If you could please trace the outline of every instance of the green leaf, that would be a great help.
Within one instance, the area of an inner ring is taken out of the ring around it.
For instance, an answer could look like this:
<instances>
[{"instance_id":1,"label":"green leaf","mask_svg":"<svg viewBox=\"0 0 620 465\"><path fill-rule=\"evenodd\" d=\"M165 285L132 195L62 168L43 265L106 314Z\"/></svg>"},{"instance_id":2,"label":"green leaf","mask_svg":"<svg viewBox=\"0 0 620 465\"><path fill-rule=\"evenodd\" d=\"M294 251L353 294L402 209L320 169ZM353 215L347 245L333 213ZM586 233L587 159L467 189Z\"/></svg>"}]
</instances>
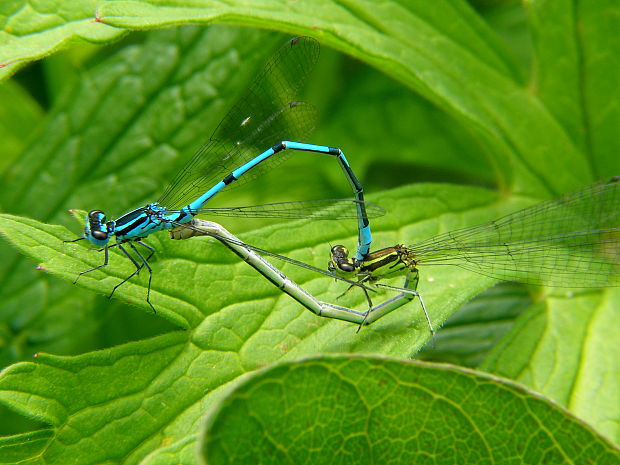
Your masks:
<instances>
[{"instance_id":1,"label":"green leaf","mask_svg":"<svg viewBox=\"0 0 620 465\"><path fill-rule=\"evenodd\" d=\"M2 463L8 463L9 459L13 463L26 463L25 460L41 453L48 444L54 433L52 429L43 429L35 432L8 437L0 438L0 457L2 457Z\"/></svg>"},{"instance_id":2,"label":"green leaf","mask_svg":"<svg viewBox=\"0 0 620 465\"><path fill-rule=\"evenodd\" d=\"M407 5L392 1L377 9L373 2L357 2L345 10L339 3L325 2L318 9L312 1L299 2L294 9L284 8L275 0L265 0L248 6L234 3L216 7L163 5L146 2L105 2L98 5L96 27L106 24L120 28L150 28L199 22L226 21L253 26L278 27L290 32L314 35L324 43L367 62L407 85L455 117L482 139L498 175L518 190L540 195L545 192L561 193L581 183L585 177L591 180L595 175L590 159L582 153L537 97L530 92L500 43L485 24L463 1L435 2L431 8L425 3ZM575 170L562 170L565 165L573 166ZM311 27L307 23L308 16L314 18ZM554 157L553 153L562 153L563 157ZM93 10L86 15L92 20ZM75 16L86 17L85 12Z\"/></svg>"},{"instance_id":3,"label":"green leaf","mask_svg":"<svg viewBox=\"0 0 620 465\"><path fill-rule=\"evenodd\" d=\"M53 426L56 432L44 455L47 460L87 456L98 462L125 454L128 461L173 443L178 454L187 453L204 408L212 404L235 381L262 366L280 360L327 352L377 352L410 357L428 339L429 333L417 303L406 306L358 333L355 325L319 318L286 296L225 249L204 237L180 242L166 241L162 234L149 240L159 253L154 263L153 300L159 315L189 329L81 356L67 358L39 355L35 364L14 365L0 376L0 403ZM481 189L451 186L428 185L403 188L372 198L395 206L395 212L377 224L377 240L391 243L435 233L440 228L454 228L504 209L494 193ZM72 281L77 272L100 263L101 255L81 245L61 242L73 236L65 228L2 214L0 223L3 236L40 263L42 268ZM277 225L244 235L245 239L258 245L279 244L275 251L324 267L329 243L353 243L350 225L300 222ZM436 325L490 283L489 279L453 270L427 270L419 286ZM80 278L77 284L106 293L132 270L127 260L114 252L108 267ZM346 286L286 265L283 270L319 298L333 302ZM116 297L131 301L150 313L145 301L145 275L118 289ZM365 305L362 295L353 293L343 304ZM110 444L92 456L84 443ZM120 452L114 439L118 431L127 431ZM136 406L152 404L157 409L147 414L152 420L145 421L145 412ZM410 209L412 198L426 207ZM98 391L84 397L72 393L77 388L83 393ZM162 431L162 439L153 440L154 431ZM153 399L157 390L166 400ZM400 228L401 219L408 225ZM53 378L53 385L44 382Z\"/></svg>"},{"instance_id":4,"label":"green leaf","mask_svg":"<svg viewBox=\"0 0 620 465\"><path fill-rule=\"evenodd\" d=\"M518 381L551 398L594 426L609 438L620 441L620 408L616 400L620 395L617 361L620 357L620 348L614 343L620 336L620 315L618 311L619 290L615 289L601 292L548 296L531 311L523 315L514 328L492 352L481 368Z\"/></svg>"},{"instance_id":5,"label":"green leaf","mask_svg":"<svg viewBox=\"0 0 620 465\"><path fill-rule=\"evenodd\" d=\"M588 1L575 5L561 5L557 2L532 2L528 8L536 61L536 72L532 83L542 103L554 117L574 143L589 159L596 177L606 176L610 172L618 172L620 165L619 159L620 143L617 136L617 129L620 123L620 109L617 104L620 94L618 86L614 85L620 75L620 38L616 32L620 26L619 6L614 0Z\"/></svg>"},{"instance_id":6,"label":"green leaf","mask_svg":"<svg viewBox=\"0 0 620 465\"><path fill-rule=\"evenodd\" d=\"M1 402L9 404L11 408L54 426L54 437L49 439L44 450L36 451L37 462L66 463L87 457L95 463L102 463L122 457L126 460L144 455L173 432L164 429L171 422L185 428L192 425L188 418L196 417L199 409L191 406L192 400L205 394L205 382L219 384L222 380L210 379L209 370L204 371L202 363L210 364L208 358L194 359L200 351L196 346L192 351L188 332L178 331L143 342L129 344L105 351L99 351L77 357L61 357L39 354L35 362L17 364L2 372L0 381L2 396ZM171 365L177 368L184 366L183 372L165 369Z\"/></svg>"},{"instance_id":7,"label":"green leaf","mask_svg":"<svg viewBox=\"0 0 620 465\"><path fill-rule=\"evenodd\" d=\"M211 411L201 436L202 462L211 464L278 463L310 463L317 464L350 463L362 464L369 463L512 463L519 464L548 463L561 464L620 463L620 451L567 412L541 397L507 380L451 366L409 362L382 357L326 356L297 362L283 363L255 373L240 384Z\"/></svg>"},{"instance_id":8,"label":"green leaf","mask_svg":"<svg viewBox=\"0 0 620 465\"><path fill-rule=\"evenodd\" d=\"M47 1L34 4L20 0L13 0L0 3L0 22L3 27L0 37L0 77L7 77L32 60L39 59L71 43L83 41L87 42L104 43L120 38L127 31L104 24L97 19L98 0Z\"/></svg>"},{"instance_id":9,"label":"green leaf","mask_svg":"<svg viewBox=\"0 0 620 465\"><path fill-rule=\"evenodd\" d=\"M518 316L530 309L532 302L531 298L526 287L516 283L504 283L494 286L464 305L459 311L449 318L430 344L426 346L416 355L416 359L427 361L451 363L473 368L477 367L484 361L488 354L513 327Z\"/></svg>"},{"instance_id":10,"label":"green leaf","mask_svg":"<svg viewBox=\"0 0 620 465\"><path fill-rule=\"evenodd\" d=\"M193 150L200 146L257 69L285 38L252 30L182 28L136 36L95 57L79 76L63 76L70 84L40 129L26 127L34 141L3 177L0 203L8 214L1 219L6 238L64 280L34 270L31 261L19 258L4 242L0 244L0 360L7 363L38 350L76 354L137 338L140 342L68 359L60 370L43 370L57 358L43 355L16 376L1 402L34 418L57 422L43 455L21 435L13 440L33 462L100 462L94 455L114 462L191 463L202 412L238 380L267 363L327 352L370 352L412 357L428 336L416 301L355 335L355 326L318 318L281 293L220 246L205 238L175 244L161 235L147 239L158 250L154 281L155 316L145 302L145 275L120 288L112 304L104 296L132 270L124 258L113 253L109 268L84 277L72 287L76 272L101 264L101 254L60 240L75 238L78 232L41 223L69 225L65 208L104 209L113 217L153 199ZM482 18L460 1L426 3L370 2L297 2L293 5L265 1L248 5L232 2L215 9L146 3L98 2L97 17L119 28L92 21L96 4L67 4L68 14L51 13L19 1L3 5L2 53L19 60L0 69L8 75L28 57L45 54L80 36L104 41L124 35L122 27L154 28L171 23L229 21L313 35L323 43L323 55L309 101L318 102L325 116L313 142L342 147L369 194L393 214L373 224L376 247L422 239L447 230L484 221L557 193L620 173L617 98L617 17L611 3L585 2L571 9L558 9L552 1L529 5L530 28L510 35L495 22L493 33ZM570 301L565 294L543 295L488 360L488 368L520 379L555 398L617 440L616 379L618 357L601 342L617 340L601 309L618 308L619 297L613 292L583 292ZM306 198L347 196L351 192L333 163L293 156L284 168L220 200L238 205ZM354 244L354 225L293 223L260 229L246 220L225 224L248 242L324 267L329 243ZM457 271L424 269L420 287L437 326L491 281ZM286 265L283 270L319 298L334 301L343 286ZM515 65L499 37L534 37L534 74L525 68L529 55ZM423 180L502 185L501 193L463 187L428 185L384 192L380 190ZM330 45L373 66L417 92L417 96L386 78L376 81L372 71L326 51ZM476 341L452 342L447 355L472 363L482 354ZM172 330L149 322L165 319L190 329L165 344L151 335ZM538 313L565 301L567 311L585 312L585 323ZM181 393L150 410L154 393L147 388L162 379L161 393ZM98 425L102 418L120 418L129 428L113 431L114 420L100 433L83 426ZM181 355L163 368L158 358L169 342ZM483 317L461 328L463 337L480 337ZM45 393L50 404L40 402L36 392L57 383L70 391ZM45 415L66 403L71 412L60 420ZM519 330L531 318L545 323L530 326L539 340ZM362 296L353 293L339 303L363 306ZM83 371L99 382L77 381L69 375ZM97 402L102 386L112 400L108 406ZM510 309L510 303L491 299L484 305ZM148 312L136 312L120 302L130 301ZM63 82L62 64L53 80ZM132 371L142 378L124 382ZM148 374L139 363L157 367ZM116 364L133 354L132 364ZM30 378L32 365L43 371ZM144 412L156 417L142 424ZM89 439L74 443L76 433ZM8 452L8 464L19 456ZM592 361L596 352L605 363ZM515 192L531 193L526 200Z\"/></svg>"},{"instance_id":11,"label":"green leaf","mask_svg":"<svg viewBox=\"0 0 620 465\"><path fill-rule=\"evenodd\" d=\"M7 168L17 157L23 150L30 137L30 129L38 125L42 116L41 108L37 104L20 86L13 82L7 82L0 85L0 100L3 104L0 108L0 140L2 140L2 157L0 160L0 173L4 173Z\"/></svg>"},{"instance_id":12,"label":"green leaf","mask_svg":"<svg viewBox=\"0 0 620 465\"><path fill-rule=\"evenodd\" d=\"M215 9L196 7L175 7L161 8L150 2L117 2L105 4L99 11L103 22L120 27L151 27L155 24L168 25L179 24L190 18L206 21L217 20L240 22L245 20L247 25L278 24L292 32L316 35L321 41L368 63L407 85L455 117L482 139L497 173L504 181L518 190L537 195L547 192L561 193L582 182L573 173L594 177L593 166L535 95L531 93L500 43L487 27L464 2L454 1L409 4L386 2L379 8L372 2L355 2L345 9L337 2L325 2L318 10L312 1L303 2L293 10L284 8L278 2L264 1L261 6L227 5ZM313 17L312 28L308 28L307 19ZM566 165L573 166L575 170L563 170Z\"/></svg>"}]
</instances>

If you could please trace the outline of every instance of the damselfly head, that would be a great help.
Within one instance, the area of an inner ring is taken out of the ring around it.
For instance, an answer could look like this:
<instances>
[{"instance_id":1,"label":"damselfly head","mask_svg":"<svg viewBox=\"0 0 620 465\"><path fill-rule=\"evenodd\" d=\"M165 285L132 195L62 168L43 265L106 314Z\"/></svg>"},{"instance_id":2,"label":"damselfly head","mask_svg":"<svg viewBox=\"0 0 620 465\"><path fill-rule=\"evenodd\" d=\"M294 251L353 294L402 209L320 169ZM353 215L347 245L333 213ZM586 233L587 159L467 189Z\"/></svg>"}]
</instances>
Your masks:
<instances>
[{"instance_id":1,"label":"damselfly head","mask_svg":"<svg viewBox=\"0 0 620 465\"><path fill-rule=\"evenodd\" d=\"M345 246L341 245L338 245L331 247L331 251L330 251L332 259L347 259L349 254L349 251Z\"/></svg>"},{"instance_id":2,"label":"damselfly head","mask_svg":"<svg viewBox=\"0 0 620 465\"><path fill-rule=\"evenodd\" d=\"M109 239L109 229L105 214L101 211L97 210L93 210L87 215L84 233L85 238L89 240L92 243L98 246L105 246Z\"/></svg>"},{"instance_id":3,"label":"damselfly head","mask_svg":"<svg viewBox=\"0 0 620 465\"><path fill-rule=\"evenodd\" d=\"M351 273L357 270L356 264L349 258L349 250L345 246L341 245L336 245L331 248L330 258L330 262L328 264L328 269L330 272L341 273Z\"/></svg>"}]
</instances>

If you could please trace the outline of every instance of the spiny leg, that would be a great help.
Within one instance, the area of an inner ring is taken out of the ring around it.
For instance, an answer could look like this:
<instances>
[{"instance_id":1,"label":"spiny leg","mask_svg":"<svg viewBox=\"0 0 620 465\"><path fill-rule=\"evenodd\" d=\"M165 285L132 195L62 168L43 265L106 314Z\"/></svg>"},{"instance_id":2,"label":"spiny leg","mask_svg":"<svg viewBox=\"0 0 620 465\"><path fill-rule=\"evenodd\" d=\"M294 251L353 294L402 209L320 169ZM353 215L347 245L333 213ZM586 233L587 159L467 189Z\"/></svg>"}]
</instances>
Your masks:
<instances>
[{"instance_id":1,"label":"spiny leg","mask_svg":"<svg viewBox=\"0 0 620 465\"><path fill-rule=\"evenodd\" d=\"M425 316L429 329L433 337L436 334L432 324L427 310L422 297L418 291L417 293L417 288L419 280L419 275L417 269L413 269L406 274L404 286L402 288L383 284L377 284L377 287L394 290L412 296L411 299L415 297L419 299L421 307Z\"/></svg>"},{"instance_id":2,"label":"spiny leg","mask_svg":"<svg viewBox=\"0 0 620 465\"><path fill-rule=\"evenodd\" d=\"M436 333L432 325L430 318L423 300L422 296L418 293L417 296L420 302L423 311L427 321L427 323L431 332L431 335L434 337Z\"/></svg>"},{"instance_id":3,"label":"spiny leg","mask_svg":"<svg viewBox=\"0 0 620 465\"><path fill-rule=\"evenodd\" d=\"M364 324L368 315L373 308L373 304L369 294L366 287L362 287L365 296L368 304L368 309L365 314L364 319L360 323L356 332L359 332L361 328ZM372 274L367 274L357 281L358 285L359 284L363 283L372 279ZM341 298L349 292L352 288L358 286L350 285L344 292L337 297L337 299Z\"/></svg>"},{"instance_id":4,"label":"spiny leg","mask_svg":"<svg viewBox=\"0 0 620 465\"><path fill-rule=\"evenodd\" d=\"M132 242L129 242L129 245L140 259L141 263L135 260L129 253L120 243L118 244L119 248L134 265L136 270L115 286L109 296L110 299L118 288L140 272L143 267L146 267L149 273L149 279L147 293L147 302L156 314L156 310L150 301L150 291L152 279L152 270L147 262L151 258L155 252L153 248L140 241L136 241L150 251L150 253L146 259L139 252Z\"/></svg>"},{"instance_id":5,"label":"spiny leg","mask_svg":"<svg viewBox=\"0 0 620 465\"><path fill-rule=\"evenodd\" d=\"M136 270L128 276L122 281L114 287L108 298L112 298L113 295L118 288L140 272L143 265L138 263L128 252L119 242L118 246L119 248L129 260L133 263L136 268Z\"/></svg>"},{"instance_id":6,"label":"spiny leg","mask_svg":"<svg viewBox=\"0 0 620 465\"><path fill-rule=\"evenodd\" d=\"M365 295L369 308L373 308L373 304L367 289L366 287L362 287L362 289Z\"/></svg>"},{"instance_id":7,"label":"spiny leg","mask_svg":"<svg viewBox=\"0 0 620 465\"><path fill-rule=\"evenodd\" d=\"M365 314L363 319L360 323L356 332L356 333L360 331L366 320L368 315L372 309L373 307L372 301L365 287L362 288L362 289L366 297L368 305L368 309ZM369 280L371 277L371 275L368 275L358 282L362 282L365 280ZM350 289L354 286L350 286L349 289Z\"/></svg>"},{"instance_id":8,"label":"spiny leg","mask_svg":"<svg viewBox=\"0 0 620 465\"><path fill-rule=\"evenodd\" d=\"M372 276L371 274L367 274L359 273L358 276L362 276L363 274L363 277L358 280L357 283L360 284L365 282L371 280ZM343 297L350 292L352 288L356 287L360 287L353 284L350 284L347 289L336 298L339 299ZM365 292L367 299L369 301L371 308L372 306L372 302L371 304L370 298L365 288L362 288Z\"/></svg>"},{"instance_id":9,"label":"spiny leg","mask_svg":"<svg viewBox=\"0 0 620 465\"><path fill-rule=\"evenodd\" d=\"M87 239L84 237L78 237L78 238L71 240L63 240L63 243L72 243Z\"/></svg>"},{"instance_id":10,"label":"spiny leg","mask_svg":"<svg viewBox=\"0 0 620 465\"><path fill-rule=\"evenodd\" d=\"M366 322L368 316L372 310L373 306L369 296L368 295L366 291L365 291L369 305L368 309L365 313L363 319L358 326L356 333L359 333L362 327ZM368 275L364 276L360 282L364 281L371 280L372 276L372 274L366 274ZM349 291L350 290L352 286L350 286L345 293Z\"/></svg>"},{"instance_id":11,"label":"spiny leg","mask_svg":"<svg viewBox=\"0 0 620 465\"><path fill-rule=\"evenodd\" d=\"M146 301L151 307L154 313L157 313L155 307L151 304L150 299L151 286L153 273L151 268L147 260L151 258L154 253L154 249L141 242L137 242L146 247L147 249L151 251L150 255L146 259L142 256L138 250L132 242L129 243L130 247L134 250L142 262L143 266L146 268L149 273L149 278L147 292L147 297Z\"/></svg>"},{"instance_id":12,"label":"spiny leg","mask_svg":"<svg viewBox=\"0 0 620 465\"><path fill-rule=\"evenodd\" d=\"M146 259L145 259L147 263L151 258L152 258L155 252L155 250L151 247L141 241L135 241L150 251L150 253Z\"/></svg>"},{"instance_id":13,"label":"spiny leg","mask_svg":"<svg viewBox=\"0 0 620 465\"><path fill-rule=\"evenodd\" d=\"M149 256L144 259L148 262L151 259L155 252L155 250L151 247L141 241L137 240L139 241L134 241L136 242L144 247L150 251ZM139 273L144 266L143 264L139 264L138 267L139 268L136 274L139 275Z\"/></svg>"},{"instance_id":14,"label":"spiny leg","mask_svg":"<svg viewBox=\"0 0 620 465\"><path fill-rule=\"evenodd\" d=\"M102 268L108 265L109 255L108 251L108 247L107 246L103 248L104 254L104 262L103 264L98 266L78 273L77 277L76 278L72 284L76 284L78 280L81 276L85 274ZM73 242L75 241L71 241L69 242Z\"/></svg>"},{"instance_id":15,"label":"spiny leg","mask_svg":"<svg viewBox=\"0 0 620 465\"><path fill-rule=\"evenodd\" d=\"M364 317L358 326L356 333L360 331L362 327L365 323L368 316L373 309L373 305L370 297L368 293L364 287L363 290L367 300L368 306L368 310L365 312ZM372 274L368 274L358 281L360 283L367 281L372 280ZM350 291L353 286L349 286L349 287L340 297L341 297L345 294Z\"/></svg>"}]
</instances>

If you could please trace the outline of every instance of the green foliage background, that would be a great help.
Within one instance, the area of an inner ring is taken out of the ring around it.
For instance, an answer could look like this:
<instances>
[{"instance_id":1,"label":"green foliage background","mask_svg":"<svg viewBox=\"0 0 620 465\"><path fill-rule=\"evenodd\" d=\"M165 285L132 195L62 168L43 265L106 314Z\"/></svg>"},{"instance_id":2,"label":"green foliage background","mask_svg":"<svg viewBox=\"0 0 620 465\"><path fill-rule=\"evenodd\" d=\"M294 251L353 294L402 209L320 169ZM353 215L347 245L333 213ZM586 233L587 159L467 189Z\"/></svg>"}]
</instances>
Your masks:
<instances>
[{"instance_id":1,"label":"green foliage background","mask_svg":"<svg viewBox=\"0 0 620 465\"><path fill-rule=\"evenodd\" d=\"M158 253L154 262L153 300L157 316L145 305L145 275L118 290L114 301L104 298L132 266L114 253L109 267L71 284L77 272L100 263L102 257L80 244L64 244L82 228L66 210L100 208L113 217L157 197L169 178L210 134L231 103L274 50L292 35L309 34L323 43L322 58L304 98L318 106L323 118L311 142L341 147L364 185L370 199L391 212L374 223L376 247L413 242L441 232L483 221L619 173L620 14L615 2L509 2L415 1L285 2L269 0L219 3L204 0L185 7L173 2L7 2L0 5L0 74L7 78L31 60L46 57L0 85L0 138L3 150L0 229L0 360L6 368L0 375L0 463L322 463L399 462L460 463L619 463L620 411L619 290L587 291L537 289L514 285L497 286L481 294L494 281L457 270L424 269L420 287L436 327L449 320L425 350L429 336L417 305L409 305L356 334L356 326L318 318L281 293L218 244L203 238L173 244L163 233L148 240ZM348 197L349 188L332 160L297 154L270 175L229 193L218 205L246 205L281 200ZM324 268L330 243L354 244L354 224L228 221L223 224L250 243ZM282 269L320 299L334 302L343 285L286 265ZM457 363L452 367L407 362L411 357ZM461 366L477 367L508 379L468 371ZM344 304L363 305L361 295L350 295ZM246 28L207 25L214 22L235 23ZM545 398L507 381L517 380ZM357 354L352 361L329 353Z\"/></svg>"}]
</instances>

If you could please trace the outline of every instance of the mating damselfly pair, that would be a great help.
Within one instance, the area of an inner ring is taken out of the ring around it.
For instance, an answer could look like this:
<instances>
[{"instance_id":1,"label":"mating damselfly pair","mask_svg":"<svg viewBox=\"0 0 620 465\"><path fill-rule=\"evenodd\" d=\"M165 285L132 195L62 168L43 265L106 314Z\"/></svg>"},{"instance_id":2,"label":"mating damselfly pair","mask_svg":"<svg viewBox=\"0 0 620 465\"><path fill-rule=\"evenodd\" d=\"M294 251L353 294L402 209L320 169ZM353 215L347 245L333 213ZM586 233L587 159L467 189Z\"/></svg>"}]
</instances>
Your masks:
<instances>
[{"instance_id":1,"label":"mating damselfly pair","mask_svg":"<svg viewBox=\"0 0 620 465\"><path fill-rule=\"evenodd\" d=\"M362 187L340 149L300 142L306 139L314 126L315 114L312 106L294 99L318 59L319 45L312 38L293 38L270 60L243 96L230 110L207 143L178 174L158 201L136 209L110 222L102 211L94 210L88 214L84 237L104 251L104 264L85 271L80 276L108 265L108 248L118 247L135 266L135 271L113 289L111 293L145 267L149 273L147 302L154 308L150 301L152 271L148 262L155 251L142 240L154 232L175 228L173 238L183 238L198 234L210 235L221 241L271 281L316 314L367 325L417 296L418 268L426 263L455 264L495 278L561 286L590 287L618 285L618 182L594 185L576 194L521 211L495 222L446 234L417 245L406 247L399 245L372 252L369 219L383 213L381 208L364 202ZM319 219L356 218L358 233L357 251L353 259L342 245L333 247L329 270L323 270L247 245L215 223L194 219L199 214L289 218L309 217ZM291 150L326 154L336 158L354 192L355 200L298 201L250 207L216 209L204 207L209 200L229 187L254 178L283 160ZM359 311L319 301L287 278L260 255L265 254L341 279L366 291L366 287L384 275L405 272L403 288L393 288L400 294L375 307L367 293L369 309ZM149 253L145 258L135 245L143 246ZM595 263L598 267L595 271L589 270ZM113 236L117 243L108 245Z\"/></svg>"},{"instance_id":2,"label":"mating damselfly pair","mask_svg":"<svg viewBox=\"0 0 620 465\"><path fill-rule=\"evenodd\" d=\"M317 315L368 325L417 297L432 333L433 326L421 295L417 291L420 269L432 265L455 266L502 281L516 281L530 284L570 288L598 288L620 286L620 176L605 182L596 183L581 190L550 201L540 203L486 223L448 232L408 246L399 244L370 252L361 260L349 257L348 249L342 245L332 246L328 268L334 275L353 280L359 284L372 284L399 293L381 304L360 311L319 301L284 276L250 247L233 236L216 223L195 219L187 227L173 232L173 238L180 239L199 234L208 235L220 240L271 281ZM404 275L402 288L376 283L381 278Z\"/></svg>"}]
</instances>

